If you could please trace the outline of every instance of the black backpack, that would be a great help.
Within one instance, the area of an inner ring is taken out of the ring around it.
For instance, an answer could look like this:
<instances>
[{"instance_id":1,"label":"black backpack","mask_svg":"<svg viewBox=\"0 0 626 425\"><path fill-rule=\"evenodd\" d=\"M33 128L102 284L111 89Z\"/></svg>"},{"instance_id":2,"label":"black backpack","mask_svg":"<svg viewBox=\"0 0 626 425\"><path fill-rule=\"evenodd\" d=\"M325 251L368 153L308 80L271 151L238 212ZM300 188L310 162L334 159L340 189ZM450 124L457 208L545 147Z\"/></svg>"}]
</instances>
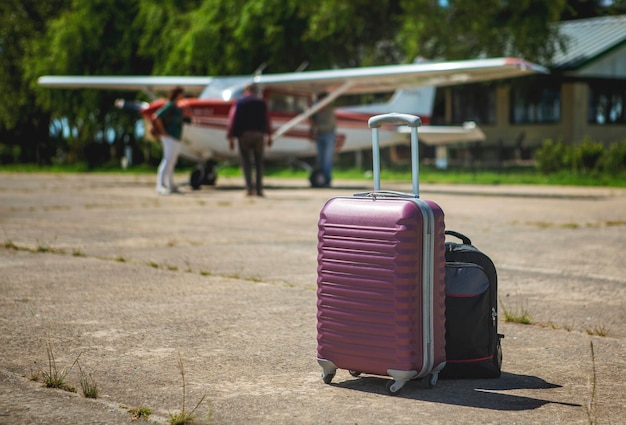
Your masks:
<instances>
[{"instance_id":1,"label":"black backpack","mask_svg":"<svg viewBox=\"0 0 626 425\"><path fill-rule=\"evenodd\" d=\"M505 336L497 333L497 275L495 266L489 257L471 244L471 240L463 234L454 231L446 230L446 234L460 239L463 243L446 242L446 358L446 365L440 374L440 378L497 378L501 375L502 353L500 339Z\"/></svg>"}]
</instances>

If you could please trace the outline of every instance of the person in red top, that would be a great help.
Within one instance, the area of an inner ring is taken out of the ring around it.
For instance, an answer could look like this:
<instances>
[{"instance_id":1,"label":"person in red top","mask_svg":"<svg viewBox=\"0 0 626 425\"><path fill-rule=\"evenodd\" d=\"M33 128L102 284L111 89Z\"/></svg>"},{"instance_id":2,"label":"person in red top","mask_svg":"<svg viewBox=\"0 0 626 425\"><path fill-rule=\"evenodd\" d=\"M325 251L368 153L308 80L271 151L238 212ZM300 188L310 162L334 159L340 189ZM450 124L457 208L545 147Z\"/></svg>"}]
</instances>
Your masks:
<instances>
[{"instance_id":1,"label":"person in red top","mask_svg":"<svg viewBox=\"0 0 626 425\"><path fill-rule=\"evenodd\" d=\"M269 148L272 144L271 131L271 121L266 101L258 96L258 86L251 84L246 87L242 98L238 99L234 106L230 109L227 136L231 150L234 150L234 139L237 138L240 152L241 164L246 186L246 192L248 196L264 196L263 189L263 181L264 168L263 164L265 143ZM255 173L254 180L252 173L252 160L254 161Z\"/></svg>"}]
</instances>

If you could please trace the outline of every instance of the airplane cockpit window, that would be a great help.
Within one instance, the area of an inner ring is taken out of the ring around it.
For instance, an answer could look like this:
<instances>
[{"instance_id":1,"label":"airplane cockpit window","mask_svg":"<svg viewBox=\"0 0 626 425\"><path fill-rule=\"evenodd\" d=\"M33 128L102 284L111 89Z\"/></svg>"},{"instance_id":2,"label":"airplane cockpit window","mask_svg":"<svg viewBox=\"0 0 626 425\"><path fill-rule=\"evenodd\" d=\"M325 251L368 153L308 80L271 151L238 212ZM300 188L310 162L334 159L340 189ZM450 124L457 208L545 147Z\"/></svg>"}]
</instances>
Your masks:
<instances>
[{"instance_id":1,"label":"airplane cockpit window","mask_svg":"<svg viewBox=\"0 0 626 425\"><path fill-rule=\"evenodd\" d=\"M267 100L269 107L272 111L288 113L300 113L304 111L308 108L310 103L308 98L305 96L299 96L276 93L272 93Z\"/></svg>"},{"instance_id":2,"label":"airplane cockpit window","mask_svg":"<svg viewBox=\"0 0 626 425\"><path fill-rule=\"evenodd\" d=\"M222 92L222 99L226 101L231 100L238 99L242 97L244 92L244 88L240 87L234 87L236 88L231 88L227 89Z\"/></svg>"},{"instance_id":3,"label":"airplane cockpit window","mask_svg":"<svg viewBox=\"0 0 626 425\"><path fill-rule=\"evenodd\" d=\"M244 88L251 81L247 78L237 77L223 77L225 78L214 79L203 91L200 96L200 99L218 99L226 101L235 99L242 96Z\"/></svg>"}]
</instances>

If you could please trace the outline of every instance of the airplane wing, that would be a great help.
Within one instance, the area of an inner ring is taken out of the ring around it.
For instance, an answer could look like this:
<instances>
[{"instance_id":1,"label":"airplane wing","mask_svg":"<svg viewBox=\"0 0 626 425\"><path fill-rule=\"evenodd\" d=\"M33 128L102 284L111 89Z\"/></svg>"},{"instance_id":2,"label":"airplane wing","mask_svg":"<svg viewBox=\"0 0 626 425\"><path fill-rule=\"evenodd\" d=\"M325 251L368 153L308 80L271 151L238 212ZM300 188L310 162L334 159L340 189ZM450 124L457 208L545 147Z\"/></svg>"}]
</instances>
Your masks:
<instances>
[{"instance_id":1,"label":"airplane wing","mask_svg":"<svg viewBox=\"0 0 626 425\"><path fill-rule=\"evenodd\" d=\"M400 65L395 65L290 73L258 75L252 80L262 88L291 93L298 93L303 95L325 92L329 95L318 103L279 128L273 136L277 138L341 95L389 92L399 89L413 88L429 86L443 86L517 77L534 73L549 73L547 68L519 58L492 58L460 61L428 62Z\"/></svg>"},{"instance_id":2,"label":"airplane wing","mask_svg":"<svg viewBox=\"0 0 626 425\"><path fill-rule=\"evenodd\" d=\"M518 58L492 58L459 61L427 62L409 64L296 72L247 76L197 77L179 76L41 76L38 81L41 86L55 88L85 88L142 91L152 98L156 98L154 91L158 89L167 90L176 85L180 85L190 94L204 93L200 97L222 97L226 94L240 90L248 83L254 82L263 89L279 92L306 95L327 92L328 96L287 123L275 132L274 137L278 137L286 132L341 95L389 92L399 89L429 86L442 86L516 77L533 73L548 73L547 68Z\"/></svg>"},{"instance_id":3,"label":"airplane wing","mask_svg":"<svg viewBox=\"0 0 626 425\"><path fill-rule=\"evenodd\" d=\"M340 69L291 73L257 75L253 78L254 82L264 89L304 94L327 92L332 93L339 89L344 94L355 94L385 92L391 92L397 89L430 86L442 86L516 77L533 73L548 73L548 68L517 58L493 58L472 60L437 62L428 62L409 64Z\"/></svg>"},{"instance_id":4,"label":"airplane wing","mask_svg":"<svg viewBox=\"0 0 626 425\"><path fill-rule=\"evenodd\" d=\"M152 100L156 98L155 92L160 91L167 91L176 86L182 86L187 93L195 95L199 95L204 89L214 81L214 77L172 76L43 76L38 79L38 84L44 87L55 88L68 88L72 89L85 88L126 91L142 91L148 95Z\"/></svg>"},{"instance_id":5,"label":"airplane wing","mask_svg":"<svg viewBox=\"0 0 626 425\"><path fill-rule=\"evenodd\" d=\"M43 76L38 79L39 85L52 88L86 88L131 91L144 91L149 93L159 89L166 90L177 85L181 86L190 94L199 94L208 86L217 85L221 87L238 86L253 82L265 89L304 95L325 92L331 93L339 91L343 94L360 94L393 91L397 89L427 86L441 86L515 77L532 73L549 73L545 67L517 58L493 58L460 61L428 62L400 65L394 65L271 74L264 74L253 76L208 76L204 77L184 76Z\"/></svg>"}]
</instances>

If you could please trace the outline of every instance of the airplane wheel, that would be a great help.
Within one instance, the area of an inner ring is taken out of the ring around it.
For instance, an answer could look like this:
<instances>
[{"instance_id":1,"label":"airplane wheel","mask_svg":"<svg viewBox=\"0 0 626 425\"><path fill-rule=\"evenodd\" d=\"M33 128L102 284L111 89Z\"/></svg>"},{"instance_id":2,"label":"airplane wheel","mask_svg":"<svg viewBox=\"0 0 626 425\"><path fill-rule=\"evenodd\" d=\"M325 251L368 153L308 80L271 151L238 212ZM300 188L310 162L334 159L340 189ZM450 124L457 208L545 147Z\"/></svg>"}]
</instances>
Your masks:
<instances>
[{"instance_id":1,"label":"airplane wheel","mask_svg":"<svg viewBox=\"0 0 626 425\"><path fill-rule=\"evenodd\" d=\"M217 176L217 172L214 161L209 161L204 165L198 165L191 174L189 183L193 190L198 190L203 184L206 185L213 186L216 184Z\"/></svg>"},{"instance_id":2,"label":"airplane wheel","mask_svg":"<svg viewBox=\"0 0 626 425\"><path fill-rule=\"evenodd\" d=\"M205 178L205 172L203 167L197 167L191 174L189 183L192 189L194 190L198 190L202 184Z\"/></svg>"},{"instance_id":3,"label":"airplane wheel","mask_svg":"<svg viewBox=\"0 0 626 425\"><path fill-rule=\"evenodd\" d=\"M204 184L211 186L215 186L217 179L217 173L216 164L215 162L210 160L206 164L204 170Z\"/></svg>"},{"instance_id":4,"label":"airplane wheel","mask_svg":"<svg viewBox=\"0 0 626 425\"><path fill-rule=\"evenodd\" d=\"M328 185L328 183L325 176L322 171L318 169L314 169L311 173L309 177L309 180L311 184L311 186L315 188L324 187Z\"/></svg>"}]
</instances>

